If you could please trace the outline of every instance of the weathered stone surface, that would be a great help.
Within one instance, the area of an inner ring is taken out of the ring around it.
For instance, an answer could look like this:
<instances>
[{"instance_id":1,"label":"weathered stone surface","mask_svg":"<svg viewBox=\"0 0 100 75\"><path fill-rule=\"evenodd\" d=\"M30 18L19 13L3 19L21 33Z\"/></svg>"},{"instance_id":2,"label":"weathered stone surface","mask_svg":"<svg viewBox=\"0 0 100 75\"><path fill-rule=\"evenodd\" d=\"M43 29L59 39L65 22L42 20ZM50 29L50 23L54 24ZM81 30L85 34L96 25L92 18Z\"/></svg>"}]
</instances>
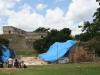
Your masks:
<instances>
[{"instance_id":1,"label":"weathered stone surface","mask_svg":"<svg viewBox=\"0 0 100 75\"><path fill-rule=\"evenodd\" d=\"M86 46L84 45L88 45L86 43L82 42L78 42L77 44L73 46L69 52L69 62L72 63L86 62L94 62L95 60L95 50L90 50L87 48L83 48Z\"/></svg>"},{"instance_id":2,"label":"weathered stone surface","mask_svg":"<svg viewBox=\"0 0 100 75\"><path fill-rule=\"evenodd\" d=\"M28 32L24 30L11 26L3 26L3 34L1 35L0 36L9 40L10 42L9 46L10 48L15 50L18 51L32 50L34 50L33 47L33 42L38 39L42 39L42 38L47 36L47 33L45 32Z\"/></svg>"}]
</instances>

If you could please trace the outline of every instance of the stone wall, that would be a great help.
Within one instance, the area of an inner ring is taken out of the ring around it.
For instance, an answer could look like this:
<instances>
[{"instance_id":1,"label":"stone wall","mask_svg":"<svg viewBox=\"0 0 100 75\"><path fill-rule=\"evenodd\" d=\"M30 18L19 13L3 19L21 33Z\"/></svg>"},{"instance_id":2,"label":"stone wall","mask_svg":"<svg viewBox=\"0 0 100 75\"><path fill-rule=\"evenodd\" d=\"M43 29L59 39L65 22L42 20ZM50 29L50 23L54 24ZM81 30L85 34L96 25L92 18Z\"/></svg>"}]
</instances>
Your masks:
<instances>
[{"instance_id":1,"label":"stone wall","mask_svg":"<svg viewBox=\"0 0 100 75\"><path fill-rule=\"evenodd\" d=\"M78 43L74 46L73 46L69 52L69 62L72 63L86 62L94 62L95 60L95 50L84 49L86 48L83 47L87 44L85 43L80 42Z\"/></svg>"},{"instance_id":2,"label":"stone wall","mask_svg":"<svg viewBox=\"0 0 100 75\"><path fill-rule=\"evenodd\" d=\"M42 39L42 38L47 36L47 33L43 32L27 32L25 35L25 39L32 39L37 40L38 39Z\"/></svg>"},{"instance_id":3,"label":"stone wall","mask_svg":"<svg viewBox=\"0 0 100 75\"><path fill-rule=\"evenodd\" d=\"M32 40L42 39L42 38L47 36L47 33L45 32L28 32L18 28L11 26L3 26L3 34L8 34L21 35L25 37L25 39L30 39L28 40L34 39Z\"/></svg>"},{"instance_id":4,"label":"stone wall","mask_svg":"<svg viewBox=\"0 0 100 75\"><path fill-rule=\"evenodd\" d=\"M3 32L4 38L6 38L10 41L9 47L15 50L16 51L20 50L18 51L29 50L33 50L33 43L35 40L42 39L42 38L47 36L47 33L43 32L28 32L18 28L11 26L3 26ZM10 38L7 38L8 36ZM5 37L5 36L6 36L6 37Z\"/></svg>"},{"instance_id":5,"label":"stone wall","mask_svg":"<svg viewBox=\"0 0 100 75\"><path fill-rule=\"evenodd\" d=\"M23 35L23 37L26 33L27 32L23 30L12 26L3 26L3 34L10 34Z\"/></svg>"}]
</instances>

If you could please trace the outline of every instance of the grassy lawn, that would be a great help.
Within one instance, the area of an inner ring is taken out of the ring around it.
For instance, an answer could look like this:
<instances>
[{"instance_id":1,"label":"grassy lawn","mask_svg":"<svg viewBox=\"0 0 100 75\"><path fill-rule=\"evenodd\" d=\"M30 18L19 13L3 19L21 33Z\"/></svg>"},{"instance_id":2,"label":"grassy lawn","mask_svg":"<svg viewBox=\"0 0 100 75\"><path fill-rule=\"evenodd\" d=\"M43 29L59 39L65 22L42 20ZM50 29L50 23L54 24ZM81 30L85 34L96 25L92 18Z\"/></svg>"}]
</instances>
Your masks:
<instances>
[{"instance_id":1,"label":"grassy lawn","mask_svg":"<svg viewBox=\"0 0 100 75\"><path fill-rule=\"evenodd\" d=\"M38 55L38 53L36 52L31 52L28 54L27 54L24 52L17 52L16 57L21 57L19 56L28 57L32 57Z\"/></svg>"},{"instance_id":2,"label":"grassy lawn","mask_svg":"<svg viewBox=\"0 0 100 75\"><path fill-rule=\"evenodd\" d=\"M100 63L86 63L84 64L55 64L43 65L39 65L27 66L29 67L25 69L21 68L23 69L10 69L6 68L0 69L0 75L100 75Z\"/></svg>"}]
</instances>

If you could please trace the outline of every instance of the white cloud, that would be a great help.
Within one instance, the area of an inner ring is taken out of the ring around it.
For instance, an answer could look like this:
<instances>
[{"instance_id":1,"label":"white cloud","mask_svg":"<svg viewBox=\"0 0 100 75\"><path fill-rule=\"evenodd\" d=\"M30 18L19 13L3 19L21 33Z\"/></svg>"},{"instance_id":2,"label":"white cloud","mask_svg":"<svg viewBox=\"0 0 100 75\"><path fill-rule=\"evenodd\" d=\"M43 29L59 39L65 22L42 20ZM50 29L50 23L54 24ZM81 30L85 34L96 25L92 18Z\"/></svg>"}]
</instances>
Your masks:
<instances>
[{"instance_id":1,"label":"white cloud","mask_svg":"<svg viewBox=\"0 0 100 75\"><path fill-rule=\"evenodd\" d=\"M25 3L24 5L20 7L20 9L17 13L21 12L26 13L30 13L31 9L33 11L35 11L32 7Z\"/></svg>"},{"instance_id":2,"label":"white cloud","mask_svg":"<svg viewBox=\"0 0 100 75\"><path fill-rule=\"evenodd\" d=\"M20 2L20 0L0 0L0 15L5 16L9 16L10 15L15 11L11 11L7 8L13 8L14 7L16 2Z\"/></svg>"},{"instance_id":3,"label":"white cloud","mask_svg":"<svg viewBox=\"0 0 100 75\"><path fill-rule=\"evenodd\" d=\"M64 13L63 10L62 10L59 8L55 8L54 10L50 9L49 8L46 12L46 17L45 15L46 22L45 23L46 27L49 27L50 25L50 28L54 28L59 30L62 29L63 26L67 24L64 23L66 22L64 17L63 16Z\"/></svg>"},{"instance_id":4,"label":"white cloud","mask_svg":"<svg viewBox=\"0 0 100 75\"><path fill-rule=\"evenodd\" d=\"M48 6L49 5L37 4L36 7L38 10L42 10Z\"/></svg>"},{"instance_id":5,"label":"white cloud","mask_svg":"<svg viewBox=\"0 0 100 75\"><path fill-rule=\"evenodd\" d=\"M25 4L23 5L21 10L15 13L11 16L9 17L8 21L8 25L13 26L24 29L24 30L28 31L32 31L38 27L40 27L42 23L44 18L43 17L43 16L36 13L35 12L31 13L30 12L32 9L29 5Z\"/></svg>"},{"instance_id":6,"label":"white cloud","mask_svg":"<svg viewBox=\"0 0 100 75\"><path fill-rule=\"evenodd\" d=\"M0 25L2 21L2 20L0 17Z\"/></svg>"},{"instance_id":7,"label":"white cloud","mask_svg":"<svg viewBox=\"0 0 100 75\"><path fill-rule=\"evenodd\" d=\"M85 0L71 0L74 1L70 4L68 12L66 14L67 20L90 20L94 12L95 10L96 12L97 4L95 0L87 0L89 1Z\"/></svg>"},{"instance_id":8,"label":"white cloud","mask_svg":"<svg viewBox=\"0 0 100 75\"><path fill-rule=\"evenodd\" d=\"M2 33L2 27L0 25L0 33Z\"/></svg>"},{"instance_id":9,"label":"white cloud","mask_svg":"<svg viewBox=\"0 0 100 75\"><path fill-rule=\"evenodd\" d=\"M87 0L89 1L85 0L72 0L72 3L70 4L68 12L66 14L66 20L69 21L73 21L74 22L78 20L79 21L81 21L81 23L77 24L78 25L73 25L72 29L71 27L72 31L72 34L75 34L73 35L81 33L81 29L77 28L79 27L77 26L81 24L82 26L82 23L84 20L88 20L88 21L92 20L92 16L93 14L96 10L98 6L98 4L94 1L96 0Z\"/></svg>"},{"instance_id":10,"label":"white cloud","mask_svg":"<svg viewBox=\"0 0 100 75\"><path fill-rule=\"evenodd\" d=\"M81 25L83 20L90 20L92 15L93 15L94 11L96 11L97 6L98 4L94 1L96 0L71 0L74 1L70 4L68 12L67 11L65 17L64 14L65 14L63 10L59 8L58 7L53 10L54 9L47 9L46 11L46 15L44 16L41 15L36 13L37 12L31 12L31 10L35 10L32 7L27 4L24 4L18 12L15 12L13 9L12 11L7 9L10 8L14 7L16 1L17 3L18 1L18 0L0 0L1 1L0 3L0 11L2 10L2 12L0 12L0 16L1 15L7 15L8 17L8 26L14 26L27 31L32 31L38 28L39 27L51 28L52 30L52 28L57 29L59 30L64 28L68 28L72 30L72 33L73 35L81 33L81 29L78 28L78 25ZM36 5L38 10L44 10L42 9L47 7L47 5L39 4L37 5ZM2 4L6 4L6 2L7 1L15 1L7 4L10 6L3 7L5 6L1 5ZM75 20L76 21L79 20L80 22L81 23L74 24ZM55 0L58 1L62 1L60 0ZM11 5L10 4L12 3L15 3ZM4 1L5 1L4 3L3 1Z\"/></svg>"},{"instance_id":11,"label":"white cloud","mask_svg":"<svg viewBox=\"0 0 100 75\"><path fill-rule=\"evenodd\" d=\"M81 30L83 29L79 28L78 29L78 25L79 25L83 26L83 22L78 23L77 25L73 25L72 29L71 27L72 33L74 35L76 35L82 33Z\"/></svg>"},{"instance_id":12,"label":"white cloud","mask_svg":"<svg viewBox=\"0 0 100 75\"><path fill-rule=\"evenodd\" d=\"M15 4L16 2L20 2L20 0L0 0L0 7L3 8L12 8Z\"/></svg>"}]
</instances>

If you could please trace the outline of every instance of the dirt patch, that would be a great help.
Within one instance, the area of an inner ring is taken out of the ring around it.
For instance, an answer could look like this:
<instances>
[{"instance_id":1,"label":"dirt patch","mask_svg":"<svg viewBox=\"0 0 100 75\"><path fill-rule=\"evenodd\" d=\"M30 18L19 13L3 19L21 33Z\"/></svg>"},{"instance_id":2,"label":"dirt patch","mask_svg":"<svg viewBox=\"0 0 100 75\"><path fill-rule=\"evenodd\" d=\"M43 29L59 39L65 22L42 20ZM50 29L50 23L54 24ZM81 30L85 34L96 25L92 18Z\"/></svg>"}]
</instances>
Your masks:
<instances>
[{"instance_id":1,"label":"dirt patch","mask_svg":"<svg viewBox=\"0 0 100 75\"><path fill-rule=\"evenodd\" d=\"M21 57L20 61L24 61L24 64L29 65L44 65L48 63L46 62L44 62L41 58L37 57Z\"/></svg>"}]
</instances>

